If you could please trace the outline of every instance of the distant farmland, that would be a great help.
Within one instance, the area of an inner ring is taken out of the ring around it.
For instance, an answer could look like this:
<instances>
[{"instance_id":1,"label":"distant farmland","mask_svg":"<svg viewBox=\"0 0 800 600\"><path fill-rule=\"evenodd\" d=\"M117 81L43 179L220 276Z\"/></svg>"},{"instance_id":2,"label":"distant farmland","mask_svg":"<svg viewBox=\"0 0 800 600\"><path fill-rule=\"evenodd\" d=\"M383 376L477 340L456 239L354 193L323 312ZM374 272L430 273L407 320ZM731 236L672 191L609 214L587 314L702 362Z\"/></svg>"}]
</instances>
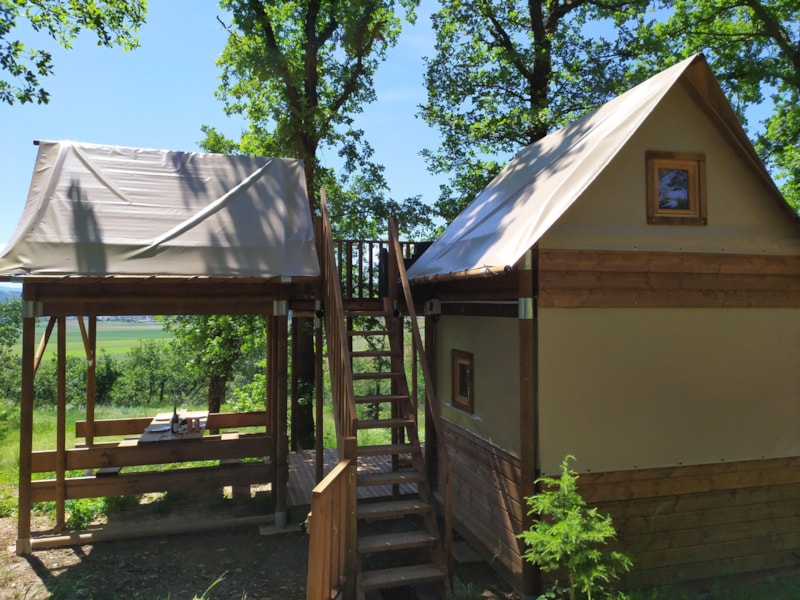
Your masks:
<instances>
[{"instance_id":1,"label":"distant farmland","mask_svg":"<svg viewBox=\"0 0 800 600\"><path fill-rule=\"evenodd\" d=\"M124 358L131 348L138 345L142 339L171 339L173 335L163 330L161 322L139 322L105 321L97 321L97 352L99 356L103 350L107 354L116 358ZM85 357L85 352L79 326L77 320L70 318L67 322L67 333L66 338L68 355ZM54 328L47 346L46 357L56 353L56 329ZM40 319L36 329L36 345L40 341L45 331L47 323L47 319ZM16 347L16 351L21 354L21 340Z\"/></svg>"}]
</instances>

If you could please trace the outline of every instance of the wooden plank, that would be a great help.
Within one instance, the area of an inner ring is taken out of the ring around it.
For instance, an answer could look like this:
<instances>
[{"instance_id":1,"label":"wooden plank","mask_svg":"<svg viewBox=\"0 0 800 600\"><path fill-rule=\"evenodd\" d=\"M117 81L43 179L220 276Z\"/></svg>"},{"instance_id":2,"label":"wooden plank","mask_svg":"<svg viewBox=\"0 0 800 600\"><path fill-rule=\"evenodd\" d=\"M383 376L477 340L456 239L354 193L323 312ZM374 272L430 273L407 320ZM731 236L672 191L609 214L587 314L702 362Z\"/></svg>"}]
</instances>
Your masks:
<instances>
[{"instance_id":1,"label":"wooden plank","mask_svg":"<svg viewBox=\"0 0 800 600\"><path fill-rule=\"evenodd\" d=\"M66 499L72 499L124 495L132 495L150 492L180 491L189 493L202 489L212 489L226 485L239 485L268 482L272 474L273 468L271 464L259 462L208 467L201 467L154 472L122 473L115 477L89 477L71 478L66 481ZM55 479L32 481L32 497L34 502L50 501L55 498Z\"/></svg>"},{"instance_id":2,"label":"wooden plank","mask_svg":"<svg viewBox=\"0 0 800 600\"><path fill-rule=\"evenodd\" d=\"M266 411L255 411L253 412L215 413L208 414L208 429L220 429L254 427L266 427ZM152 422L152 417L145 417L99 420L95 421L95 436L100 437L139 434ZM75 421L76 437L86 437L87 431L87 421Z\"/></svg>"},{"instance_id":3,"label":"wooden plank","mask_svg":"<svg viewBox=\"0 0 800 600\"><path fill-rule=\"evenodd\" d=\"M753 255L706 253L672 252L618 251L548 249L540 248L538 261L540 270L601 271L605 270L637 272L644 271L648 272L748 274L800 275L800 257L791 255Z\"/></svg>"},{"instance_id":4,"label":"wooden plank","mask_svg":"<svg viewBox=\"0 0 800 600\"><path fill-rule=\"evenodd\" d=\"M202 439L182 441L168 441L127 447L119 444L112 448L107 445L100 447L71 449L66 451L66 469L71 470L79 470L118 466L130 466L174 463L207 460L220 460L237 458L268 457L270 438L263 434L241 434L238 439L224 440L217 436L207 436ZM55 470L55 451L40 451L32 453L32 472L49 472Z\"/></svg>"},{"instance_id":5,"label":"wooden plank","mask_svg":"<svg viewBox=\"0 0 800 600\"><path fill-rule=\"evenodd\" d=\"M699 253L667 253L551 250L540 250L539 281L539 304L545 307L800 307L800 259L789 256L749 256Z\"/></svg>"}]
</instances>

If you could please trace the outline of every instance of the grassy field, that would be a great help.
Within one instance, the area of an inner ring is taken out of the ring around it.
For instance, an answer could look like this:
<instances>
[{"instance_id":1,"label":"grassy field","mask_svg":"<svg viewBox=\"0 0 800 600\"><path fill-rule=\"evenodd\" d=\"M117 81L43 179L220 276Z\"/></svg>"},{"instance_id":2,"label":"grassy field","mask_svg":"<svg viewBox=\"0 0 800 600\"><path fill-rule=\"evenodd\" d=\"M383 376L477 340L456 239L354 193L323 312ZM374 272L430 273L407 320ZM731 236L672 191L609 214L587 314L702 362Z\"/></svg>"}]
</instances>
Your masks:
<instances>
[{"instance_id":1,"label":"grassy field","mask_svg":"<svg viewBox=\"0 0 800 600\"><path fill-rule=\"evenodd\" d=\"M102 351L115 358L122 358L128 353L131 347L139 344L140 340L153 339L169 339L173 336L164 330L161 322L134 322L112 321L97 321L97 348L98 354ZM67 354L71 356L85 356L83 343L78 321L70 318L67 322ZM56 331L52 332L48 346L47 355L56 354ZM46 330L46 321L42 320L37 324L36 333L37 344ZM14 349L21 354L21 340Z\"/></svg>"}]
</instances>

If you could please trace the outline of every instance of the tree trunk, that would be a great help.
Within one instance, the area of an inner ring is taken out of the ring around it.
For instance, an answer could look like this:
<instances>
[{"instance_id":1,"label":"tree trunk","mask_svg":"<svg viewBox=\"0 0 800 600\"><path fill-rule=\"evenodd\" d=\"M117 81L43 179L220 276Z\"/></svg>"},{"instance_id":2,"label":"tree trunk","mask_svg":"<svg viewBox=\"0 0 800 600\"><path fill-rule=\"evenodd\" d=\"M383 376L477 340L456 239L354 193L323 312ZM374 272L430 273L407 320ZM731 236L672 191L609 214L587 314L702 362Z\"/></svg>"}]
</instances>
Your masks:
<instances>
[{"instance_id":1,"label":"tree trunk","mask_svg":"<svg viewBox=\"0 0 800 600\"><path fill-rule=\"evenodd\" d=\"M207 406L209 413L216 413L220 412L221 406L225 399L228 377L223 375L211 375L209 378L207 392Z\"/></svg>"},{"instance_id":2,"label":"tree trunk","mask_svg":"<svg viewBox=\"0 0 800 600\"><path fill-rule=\"evenodd\" d=\"M314 339L313 318L292 318L292 373L291 392L292 396L291 415L291 451L314 448L315 439L314 420L315 374Z\"/></svg>"}]
</instances>

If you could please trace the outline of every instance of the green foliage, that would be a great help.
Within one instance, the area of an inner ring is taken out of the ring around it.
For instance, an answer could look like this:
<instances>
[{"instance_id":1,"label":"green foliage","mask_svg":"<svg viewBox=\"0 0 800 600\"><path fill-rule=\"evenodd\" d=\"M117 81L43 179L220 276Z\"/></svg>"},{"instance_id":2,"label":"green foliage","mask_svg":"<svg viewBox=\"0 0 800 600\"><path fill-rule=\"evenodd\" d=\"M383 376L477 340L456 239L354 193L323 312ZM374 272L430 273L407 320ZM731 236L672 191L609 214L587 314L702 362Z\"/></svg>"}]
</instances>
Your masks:
<instances>
[{"instance_id":1,"label":"green foliage","mask_svg":"<svg viewBox=\"0 0 800 600\"><path fill-rule=\"evenodd\" d=\"M443 188L436 207L439 215L449 222L491 179L512 154L600 104L625 87L630 58L628 48L632 30L642 9L641 2L617 1L554 2L546 0L459 0L443 4L432 20L436 37L435 54L426 61L427 102L421 107L421 116L430 125L438 129L442 137L440 148L423 152L432 172L452 174L452 181ZM608 33L592 37L587 32L591 27L597 32L597 23L606 23Z\"/></svg>"},{"instance_id":2,"label":"green foliage","mask_svg":"<svg viewBox=\"0 0 800 600\"><path fill-rule=\"evenodd\" d=\"M402 24L397 9L403 9L406 19L413 23L418 0L375 0L348 3L300 0L277 3L261 1L225 0L220 4L232 15L229 40L218 62L222 73L218 97L224 102L226 113L244 116L249 126L239 141L231 140L213 128L205 126L203 146L208 151L267 156L289 156L303 159L310 204L313 210L321 187L326 187L337 237L369 238L385 230L387 215L398 216L405 233L430 230L430 209L416 197L400 200L389 199L383 167L373 162L373 151L362 131L353 127L353 116L362 110L362 106L376 99L372 80L389 49L397 43ZM331 151L338 154L344 166L339 173L324 165L320 155Z\"/></svg>"},{"instance_id":3,"label":"green foliage","mask_svg":"<svg viewBox=\"0 0 800 600\"><path fill-rule=\"evenodd\" d=\"M599 515L596 508L589 508L577 489L578 473L569 469L569 461L575 458L568 455L561 464L561 478L543 477L535 482L546 489L526 499L530 509L528 514L537 518L531 528L519 535L528 547L524 555L525 560L537 565L545 572L562 571L567 577L567 586L555 582L545 598L563 598L565 593L570 600L585 596L588 600L604 598L625 598L625 595L610 588L610 584L616 582L620 574L629 570L632 564L631 559L621 552L604 550L599 548L616 535L609 515Z\"/></svg>"},{"instance_id":4,"label":"green foliage","mask_svg":"<svg viewBox=\"0 0 800 600\"><path fill-rule=\"evenodd\" d=\"M87 30L95 32L98 46L119 46L127 50L137 47L138 41L134 34L145 21L146 0L47 0L25 1L17 0L0 0L0 66L10 79L0 79L0 100L9 104L35 102L41 104L49 102L49 93L41 86L40 78L54 74L53 56L47 51L34 48L13 37L13 30L19 25L25 23L37 34L44 34L56 41L62 47L68 49L81 32Z\"/></svg>"},{"instance_id":5,"label":"green foliage","mask_svg":"<svg viewBox=\"0 0 800 600\"><path fill-rule=\"evenodd\" d=\"M0 302L0 351L10 349L14 345L21 334L22 328L22 302L21 298L14 298Z\"/></svg>"},{"instance_id":6,"label":"green foliage","mask_svg":"<svg viewBox=\"0 0 800 600\"><path fill-rule=\"evenodd\" d=\"M139 345L132 348L127 359L116 367L117 376L107 394L108 403L120 406L134 406L188 404L196 404L202 400L202 380L197 373L186 368L187 363L191 360L184 347L175 341L151 340L143 340ZM98 364L98 374L106 371L99 359Z\"/></svg>"},{"instance_id":7,"label":"green foliage","mask_svg":"<svg viewBox=\"0 0 800 600\"><path fill-rule=\"evenodd\" d=\"M166 329L174 334L176 345L188 360L184 366L197 377L208 383L207 392L207 399L209 410L216 412L225 401L228 383L233 379L236 364L251 353L264 348L265 342L265 324L263 316L257 315L232 316L228 315L190 315L166 317L164 323Z\"/></svg>"}]
</instances>

